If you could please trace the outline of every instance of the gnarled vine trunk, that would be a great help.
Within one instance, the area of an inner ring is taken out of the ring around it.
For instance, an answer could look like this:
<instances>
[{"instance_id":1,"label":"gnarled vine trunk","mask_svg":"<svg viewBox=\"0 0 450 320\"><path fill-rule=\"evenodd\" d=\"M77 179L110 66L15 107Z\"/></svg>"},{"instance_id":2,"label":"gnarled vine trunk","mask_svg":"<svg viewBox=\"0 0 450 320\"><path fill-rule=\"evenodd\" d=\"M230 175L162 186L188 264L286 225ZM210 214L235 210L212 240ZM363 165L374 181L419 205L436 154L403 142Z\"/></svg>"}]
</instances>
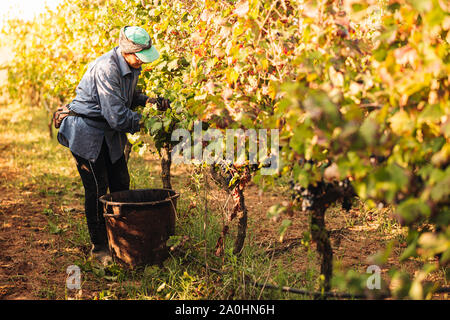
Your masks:
<instances>
[{"instance_id":1,"label":"gnarled vine trunk","mask_svg":"<svg viewBox=\"0 0 450 320\"><path fill-rule=\"evenodd\" d=\"M236 217L238 217L237 234L234 243L233 253L238 256L243 249L246 236L248 211L245 204L244 191L245 186L249 179L249 177L245 176L238 180L231 186L229 185L229 181L220 173L215 170L215 165L211 165L210 172L214 181L228 193L231 193L234 203L232 211L227 217L227 221L230 222ZM225 236L228 234L229 228L228 224L224 224L221 234L216 245L216 256L220 256L223 255L224 251Z\"/></svg>"},{"instance_id":2,"label":"gnarled vine trunk","mask_svg":"<svg viewBox=\"0 0 450 320\"><path fill-rule=\"evenodd\" d=\"M344 206L348 211L351 206L351 199L356 195L352 186L348 181L340 181L342 182L328 183L320 182L315 186L309 186L308 189L309 196L312 200L312 206L308 209L311 214L310 218L310 229L312 240L317 244L317 250L321 256L321 273L324 277L324 281L321 288L325 291L329 291L331 288L331 282L333 271L333 252L325 222L325 214L330 205L338 201L342 201Z\"/></svg>"},{"instance_id":3,"label":"gnarled vine trunk","mask_svg":"<svg viewBox=\"0 0 450 320\"><path fill-rule=\"evenodd\" d=\"M171 180L171 160L172 162L170 148L169 146L165 146L160 150L161 156L161 177L163 185L163 188L172 189Z\"/></svg>"},{"instance_id":4,"label":"gnarled vine trunk","mask_svg":"<svg viewBox=\"0 0 450 320\"><path fill-rule=\"evenodd\" d=\"M234 246L233 253L237 255L240 254L243 248L246 236L247 224L247 209L245 205L245 201L244 194L243 190L238 187L237 192L239 196L239 205L241 210L241 214L238 219L237 234L234 244Z\"/></svg>"},{"instance_id":5,"label":"gnarled vine trunk","mask_svg":"<svg viewBox=\"0 0 450 320\"><path fill-rule=\"evenodd\" d=\"M332 263L333 261L333 253L329 237L328 232L325 225L325 214L326 210L325 206L320 208L317 208L311 212L311 218L310 227L311 235L313 240L317 245L317 249L320 254L322 259L321 264L321 273L324 277L323 289L328 292L331 288L331 281L333 269Z\"/></svg>"},{"instance_id":6,"label":"gnarled vine trunk","mask_svg":"<svg viewBox=\"0 0 450 320\"><path fill-rule=\"evenodd\" d=\"M128 140L125 146L124 153L124 154L126 162L128 163L130 155L132 149L132 145Z\"/></svg>"}]
</instances>

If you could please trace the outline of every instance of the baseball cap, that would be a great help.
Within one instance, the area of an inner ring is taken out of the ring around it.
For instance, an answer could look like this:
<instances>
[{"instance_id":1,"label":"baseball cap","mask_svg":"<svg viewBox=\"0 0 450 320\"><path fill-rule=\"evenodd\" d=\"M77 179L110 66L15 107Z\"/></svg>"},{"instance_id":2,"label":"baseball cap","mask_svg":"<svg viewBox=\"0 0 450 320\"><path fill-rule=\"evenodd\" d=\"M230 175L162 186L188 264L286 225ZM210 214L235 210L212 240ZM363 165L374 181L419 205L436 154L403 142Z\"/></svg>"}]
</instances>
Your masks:
<instances>
[{"instance_id":1,"label":"baseball cap","mask_svg":"<svg viewBox=\"0 0 450 320\"><path fill-rule=\"evenodd\" d=\"M149 35L146 30L140 27L134 26L129 26L124 29L125 35L128 39L136 44L146 46L151 45L152 41ZM153 44L151 47L147 49L142 50L138 52L135 52L135 54L141 61L145 63L149 63L154 61L159 58L159 54Z\"/></svg>"}]
</instances>

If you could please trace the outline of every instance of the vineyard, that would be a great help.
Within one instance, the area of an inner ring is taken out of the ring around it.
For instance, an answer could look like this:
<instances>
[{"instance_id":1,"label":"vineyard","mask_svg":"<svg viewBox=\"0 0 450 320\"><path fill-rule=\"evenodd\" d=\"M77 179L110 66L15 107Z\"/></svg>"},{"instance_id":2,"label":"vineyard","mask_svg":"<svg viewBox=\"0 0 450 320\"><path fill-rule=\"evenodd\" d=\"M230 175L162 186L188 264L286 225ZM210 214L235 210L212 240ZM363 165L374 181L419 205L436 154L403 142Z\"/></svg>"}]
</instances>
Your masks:
<instances>
[{"instance_id":1,"label":"vineyard","mask_svg":"<svg viewBox=\"0 0 450 320\"><path fill-rule=\"evenodd\" d=\"M438 299L448 299L450 251L450 24L449 3L439 0L338 0L221 0L63 1L54 12L50 10L31 21L12 19L4 26L0 45L9 59L1 67L7 71L0 99L0 249L0 297L6 299ZM57 108L75 98L75 90L91 61L117 46L122 26L140 26L149 32L161 56L155 62L144 64L137 88L150 97L170 99L172 106L163 112L150 103L137 109L145 121L139 133L128 134L127 156L132 189L162 187L179 191L175 236L169 238L170 256L163 265L129 269L117 263L103 269L88 259L89 239L85 224L82 186L71 153L57 142L51 116ZM267 148L254 159L249 157L252 135L243 138L244 152L230 161L206 161L205 154L219 147L214 142L196 144L197 128L203 138L232 131L239 143L239 132L266 132ZM82 290L65 289L66 267L77 264L82 269ZM180 164L173 158L179 140L173 138L181 129L195 145L183 150L186 162ZM203 148L203 156L197 157L198 148Z\"/></svg>"}]
</instances>

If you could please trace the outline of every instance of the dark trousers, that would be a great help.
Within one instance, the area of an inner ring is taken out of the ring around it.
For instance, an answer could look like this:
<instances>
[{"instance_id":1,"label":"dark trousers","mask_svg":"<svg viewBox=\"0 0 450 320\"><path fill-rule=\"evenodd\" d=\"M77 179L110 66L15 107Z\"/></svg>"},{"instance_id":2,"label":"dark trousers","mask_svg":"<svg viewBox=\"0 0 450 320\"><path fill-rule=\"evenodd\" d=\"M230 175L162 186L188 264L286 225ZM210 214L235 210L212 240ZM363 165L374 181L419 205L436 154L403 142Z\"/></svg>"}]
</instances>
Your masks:
<instances>
[{"instance_id":1,"label":"dark trousers","mask_svg":"<svg viewBox=\"0 0 450 320\"><path fill-rule=\"evenodd\" d=\"M107 146L104 140L99 156L95 162L89 161L72 153L76 160L77 168L82 180L85 191L85 212L88 230L90 235L91 241L94 246L94 250L108 248L108 243L105 224L105 220L103 214L103 205L98 199L107 193L108 187L110 192L129 190L130 180L127 164L124 155L114 163L111 162Z\"/></svg>"}]
</instances>

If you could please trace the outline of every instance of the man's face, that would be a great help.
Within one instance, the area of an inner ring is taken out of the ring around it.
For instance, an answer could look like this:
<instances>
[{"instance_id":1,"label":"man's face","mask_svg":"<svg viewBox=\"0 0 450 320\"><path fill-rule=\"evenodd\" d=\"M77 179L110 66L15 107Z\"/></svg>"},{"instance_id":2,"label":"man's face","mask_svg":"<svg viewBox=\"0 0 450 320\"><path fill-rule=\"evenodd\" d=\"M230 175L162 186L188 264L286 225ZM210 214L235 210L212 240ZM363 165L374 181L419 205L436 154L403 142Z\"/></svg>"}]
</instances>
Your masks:
<instances>
[{"instance_id":1,"label":"man's face","mask_svg":"<svg viewBox=\"0 0 450 320\"><path fill-rule=\"evenodd\" d=\"M142 66L143 62L133 53L124 53L123 55L129 66L133 68L138 69Z\"/></svg>"}]
</instances>

